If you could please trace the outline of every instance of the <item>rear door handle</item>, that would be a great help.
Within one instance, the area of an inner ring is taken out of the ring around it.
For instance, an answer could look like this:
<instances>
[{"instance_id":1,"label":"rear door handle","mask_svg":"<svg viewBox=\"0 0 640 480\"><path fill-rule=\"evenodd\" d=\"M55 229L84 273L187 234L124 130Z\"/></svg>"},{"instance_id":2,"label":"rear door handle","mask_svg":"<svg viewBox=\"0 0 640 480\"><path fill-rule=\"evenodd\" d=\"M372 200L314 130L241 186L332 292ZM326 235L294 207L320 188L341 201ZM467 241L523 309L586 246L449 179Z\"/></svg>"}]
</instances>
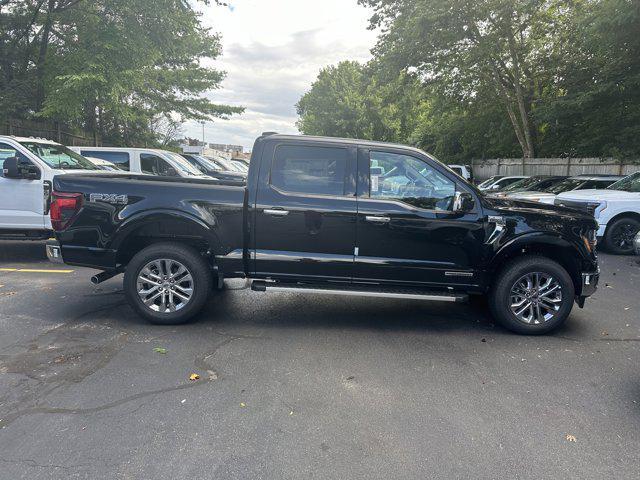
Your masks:
<instances>
[{"instance_id":1,"label":"rear door handle","mask_svg":"<svg viewBox=\"0 0 640 480\"><path fill-rule=\"evenodd\" d=\"M390 222L391 221L390 217L382 216L365 216L365 220L372 223L383 223L385 224Z\"/></svg>"},{"instance_id":2,"label":"rear door handle","mask_svg":"<svg viewBox=\"0 0 640 480\"><path fill-rule=\"evenodd\" d=\"M265 209L264 208L263 213L267 215L281 217L287 216L289 213L289 211L280 209Z\"/></svg>"}]
</instances>

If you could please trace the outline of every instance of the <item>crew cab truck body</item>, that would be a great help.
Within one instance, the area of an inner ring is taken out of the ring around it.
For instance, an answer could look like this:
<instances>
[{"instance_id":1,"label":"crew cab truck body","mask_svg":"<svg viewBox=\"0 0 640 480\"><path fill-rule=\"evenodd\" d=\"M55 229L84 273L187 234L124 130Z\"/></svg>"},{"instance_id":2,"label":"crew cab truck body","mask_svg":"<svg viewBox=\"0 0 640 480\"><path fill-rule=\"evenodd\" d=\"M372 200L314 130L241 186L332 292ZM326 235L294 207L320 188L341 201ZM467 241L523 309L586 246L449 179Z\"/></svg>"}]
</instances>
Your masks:
<instances>
[{"instance_id":1,"label":"crew cab truck body","mask_svg":"<svg viewBox=\"0 0 640 480\"><path fill-rule=\"evenodd\" d=\"M574 208L593 215L600 225L597 235L609 252L621 255L634 254L634 239L640 230L640 172L636 172L616 182L604 189L589 189L560 193L555 200L556 205Z\"/></svg>"},{"instance_id":2,"label":"crew cab truck body","mask_svg":"<svg viewBox=\"0 0 640 480\"><path fill-rule=\"evenodd\" d=\"M595 291L599 275L594 246L596 223L592 216L554 206L486 198L476 188L420 150L404 146L353 140L268 134L255 142L246 185L197 179L174 179L145 176L59 176L54 181L54 223L59 246L51 246L52 254L72 265L84 265L105 271L94 278L96 283L124 271L124 290L134 310L155 323L185 322L202 308L211 290L228 278L249 278L254 290L300 290L332 294L395 297L420 300L463 301L471 294L489 294L489 304L496 318L505 326L519 333L544 333L560 325L567 317L576 299L580 305Z\"/></svg>"},{"instance_id":3,"label":"crew cab truck body","mask_svg":"<svg viewBox=\"0 0 640 480\"><path fill-rule=\"evenodd\" d=\"M98 167L60 144L44 139L9 136L0 136L0 239L27 239L36 240L49 238L52 234L49 213L50 198L53 176L74 172L98 171Z\"/></svg>"}]
</instances>

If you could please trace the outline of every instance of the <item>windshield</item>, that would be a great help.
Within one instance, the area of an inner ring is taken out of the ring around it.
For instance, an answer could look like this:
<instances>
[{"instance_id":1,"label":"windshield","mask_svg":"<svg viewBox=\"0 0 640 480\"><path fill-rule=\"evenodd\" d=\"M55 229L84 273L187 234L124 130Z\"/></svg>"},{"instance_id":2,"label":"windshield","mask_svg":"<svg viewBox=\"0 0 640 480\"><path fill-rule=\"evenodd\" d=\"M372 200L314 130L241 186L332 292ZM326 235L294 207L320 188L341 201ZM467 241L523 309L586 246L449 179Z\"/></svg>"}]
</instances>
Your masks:
<instances>
[{"instance_id":1,"label":"windshield","mask_svg":"<svg viewBox=\"0 0 640 480\"><path fill-rule=\"evenodd\" d=\"M50 167L55 169L68 170L74 169L91 170L99 170L92 162L75 152L62 145L37 142L38 141L19 142L31 152L36 155Z\"/></svg>"},{"instance_id":2,"label":"windshield","mask_svg":"<svg viewBox=\"0 0 640 480\"><path fill-rule=\"evenodd\" d=\"M640 172L637 172L607 187L607 189L631 192L640 192Z\"/></svg>"},{"instance_id":3,"label":"windshield","mask_svg":"<svg viewBox=\"0 0 640 480\"><path fill-rule=\"evenodd\" d=\"M480 188L486 187L493 183L497 180L504 177L500 176L493 176L478 185L479 189Z\"/></svg>"},{"instance_id":4,"label":"windshield","mask_svg":"<svg viewBox=\"0 0 640 480\"><path fill-rule=\"evenodd\" d=\"M219 171L223 169L219 166L219 165L212 161L202 156L198 155L193 155L193 157L199 164L203 166L208 170L215 171Z\"/></svg>"},{"instance_id":5,"label":"windshield","mask_svg":"<svg viewBox=\"0 0 640 480\"><path fill-rule=\"evenodd\" d=\"M530 177L515 182L502 189L503 192L507 192L511 191L522 190L527 188L539 182L541 178L537 177Z\"/></svg>"},{"instance_id":6,"label":"windshield","mask_svg":"<svg viewBox=\"0 0 640 480\"><path fill-rule=\"evenodd\" d=\"M242 173L244 173L248 172L248 167L244 162L237 160L232 160L232 163L238 167Z\"/></svg>"},{"instance_id":7,"label":"windshield","mask_svg":"<svg viewBox=\"0 0 640 480\"><path fill-rule=\"evenodd\" d=\"M586 179L573 179L569 178L564 180L557 184L553 185L545 190L545 191L549 193L558 194L563 192L570 191L578 189L585 183Z\"/></svg>"},{"instance_id":8,"label":"windshield","mask_svg":"<svg viewBox=\"0 0 640 480\"><path fill-rule=\"evenodd\" d=\"M195 167L189 163L186 159L179 155L174 153L165 151L164 154L172 160L181 171L189 175L198 176L203 176L205 175Z\"/></svg>"}]
</instances>

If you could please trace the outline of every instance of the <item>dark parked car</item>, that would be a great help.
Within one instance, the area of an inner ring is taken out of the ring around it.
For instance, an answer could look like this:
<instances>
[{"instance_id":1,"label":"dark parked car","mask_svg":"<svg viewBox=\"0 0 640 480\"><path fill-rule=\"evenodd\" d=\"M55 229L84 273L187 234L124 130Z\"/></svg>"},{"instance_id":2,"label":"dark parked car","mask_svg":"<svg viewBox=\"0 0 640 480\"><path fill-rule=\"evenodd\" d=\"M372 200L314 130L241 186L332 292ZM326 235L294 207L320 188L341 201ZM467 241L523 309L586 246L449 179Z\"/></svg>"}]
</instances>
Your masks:
<instances>
[{"instance_id":1,"label":"dark parked car","mask_svg":"<svg viewBox=\"0 0 640 480\"><path fill-rule=\"evenodd\" d=\"M201 155L193 154L184 154L183 152L182 156L192 165L205 174L217 179L221 180L242 181L246 181L246 174L235 171L231 171L224 168L224 166L214 160Z\"/></svg>"},{"instance_id":2,"label":"dark parked car","mask_svg":"<svg viewBox=\"0 0 640 480\"><path fill-rule=\"evenodd\" d=\"M496 320L518 333L541 334L562 325L576 300L580 306L595 291L599 276L595 248L596 222L590 215L561 207L489 198L423 151L405 146L365 141L269 134L259 137L255 143L246 186L208 180L112 175L97 176L69 174L55 177L51 217L59 245L48 245L49 258L62 257L67 264L90 266L104 271L92 279L97 283L124 271L124 292L135 310L150 321L162 324L183 322L200 312L212 290L227 278L249 278L255 291L301 291L319 294L355 295L451 302L465 301L469 295L486 295Z\"/></svg>"},{"instance_id":3,"label":"dark parked car","mask_svg":"<svg viewBox=\"0 0 640 480\"><path fill-rule=\"evenodd\" d=\"M491 196L498 197L506 197L511 194L518 192L545 190L563 181L568 177L564 176L556 176L538 175L525 178L501 189L499 191L490 193Z\"/></svg>"}]
</instances>

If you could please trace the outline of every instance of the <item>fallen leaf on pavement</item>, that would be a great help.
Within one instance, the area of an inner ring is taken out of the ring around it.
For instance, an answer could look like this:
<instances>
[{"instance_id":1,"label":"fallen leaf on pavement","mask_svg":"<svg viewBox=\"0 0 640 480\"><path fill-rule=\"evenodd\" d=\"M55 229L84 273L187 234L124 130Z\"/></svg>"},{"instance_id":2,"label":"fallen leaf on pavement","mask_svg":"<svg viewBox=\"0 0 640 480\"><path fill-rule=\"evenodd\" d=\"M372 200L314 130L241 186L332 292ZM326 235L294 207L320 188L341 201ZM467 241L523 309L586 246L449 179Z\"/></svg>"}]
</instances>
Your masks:
<instances>
[{"instance_id":1,"label":"fallen leaf on pavement","mask_svg":"<svg viewBox=\"0 0 640 480\"><path fill-rule=\"evenodd\" d=\"M569 434L566 435L566 440L570 442L577 442L577 438L573 435Z\"/></svg>"},{"instance_id":2,"label":"fallen leaf on pavement","mask_svg":"<svg viewBox=\"0 0 640 480\"><path fill-rule=\"evenodd\" d=\"M156 347L155 349L154 347L154 352L162 354L166 354L168 349L160 347Z\"/></svg>"},{"instance_id":3,"label":"fallen leaf on pavement","mask_svg":"<svg viewBox=\"0 0 640 480\"><path fill-rule=\"evenodd\" d=\"M200 377L200 375L196 373L192 373L189 377L189 378L191 381L195 381L199 379Z\"/></svg>"}]
</instances>

